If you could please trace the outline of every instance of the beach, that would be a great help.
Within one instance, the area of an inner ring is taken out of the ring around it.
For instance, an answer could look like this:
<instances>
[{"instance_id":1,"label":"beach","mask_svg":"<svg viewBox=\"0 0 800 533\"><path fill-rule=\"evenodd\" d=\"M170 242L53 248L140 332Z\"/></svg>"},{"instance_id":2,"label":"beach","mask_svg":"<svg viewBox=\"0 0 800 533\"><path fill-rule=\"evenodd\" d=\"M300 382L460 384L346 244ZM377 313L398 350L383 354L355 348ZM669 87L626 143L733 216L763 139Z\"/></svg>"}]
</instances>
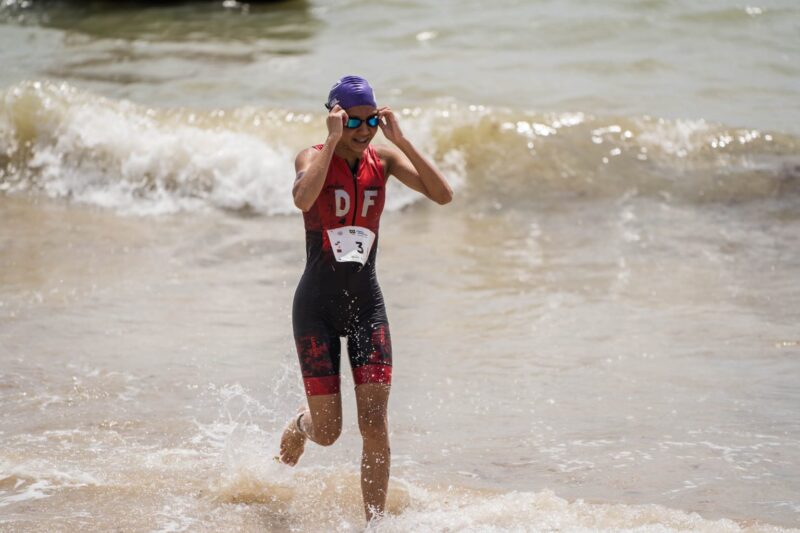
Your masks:
<instances>
[{"instance_id":1,"label":"beach","mask_svg":"<svg viewBox=\"0 0 800 533\"><path fill-rule=\"evenodd\" d=\"M442 169L455 189L455 201L441 208L390 179L376 264L392 329L394 377L389 410L392 456L388 515L370 531L796 531L800 524L800 289L800 44L796 35L800 7L786 0L744 5L728 2L618 1L587 6L580 2L401 3L385 0L250 4L235 2L113 7L29 2L0 2L0 438L0 531L363 531L359 478L360 439L350 372L343 363L344 430L333 447L310 446L294 470L274 461L282 428L304 399L291 322L292 295L305 265L304 222L291 197L296 152L324 140L327 90L343 74L370 78L380 105L392 105L407 136Z\"/></svg>"}]
</instances>

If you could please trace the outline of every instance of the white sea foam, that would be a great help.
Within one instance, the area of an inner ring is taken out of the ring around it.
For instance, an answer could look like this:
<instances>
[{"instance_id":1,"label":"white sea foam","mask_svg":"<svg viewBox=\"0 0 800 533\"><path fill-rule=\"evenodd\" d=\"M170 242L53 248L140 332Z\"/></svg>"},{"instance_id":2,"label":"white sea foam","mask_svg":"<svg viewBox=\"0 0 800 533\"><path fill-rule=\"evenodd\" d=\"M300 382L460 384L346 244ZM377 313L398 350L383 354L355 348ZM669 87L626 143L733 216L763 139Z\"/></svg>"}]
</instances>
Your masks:
<instances>
[{"instance_id":1,"label":"white sea foam","mask_svg":"<svg viewBox=\"0 0 800 533\"><path fill-rule=\"evenodd\" d=\"M319 138L322 117L277 110L244 108L228 111L199 112L182 109L150 109L125 101L115 101L76 90L66 84L23 83L5 91L0 98L0 186L7 194L26 191L116 210L121 213L145 215L214 208L277 215L295 212L291 197L294 153ZM549 193L598 196L648 194L689 199L750 199L796 191L799 186L795 162L798 140L794 137L726 127L701 120L668 120L650 117L606 118L580 114L537 114L442 102L433 107L400 110L405 133L439 165L454 187L496 204L537 199ZM385 207L389 210L402 209L421 196L391 179Z\"/></svg>"},{"instance_id":2,"label":"white sea foam","mask_svg":"<svg viewBox=\"0 0 800 533\"><path fill-rule=\"evenodd\" d=\"M115 102L76 91L67 86L35 83L22 85L6 93L0 110L2 153L16 153L22 136L31 135L23 141L30 156L11 190L38 187L51 197L64 198L134 214L159 214L211 206L226 209L249 209L267 214L279 214L291 211L291 149L278 139L265 140L245 131L171 122L167 115L126 102Z\"/></svg>"},{"instance_id":3,"label":"white sea foam","mask_svg":"<svg viewBox=\"0 0 800 533\"><path fill-rule=\"evenodd\" d=\"M5 484L10 480L14 480L14 487L9 491L0 489L0 508L16 503L47 498L57 491L66 488L76 488L99 485L103 483L97 476L70 465L65 465L58 462L42 459L33 459L20 462L13 462L8 458L0 458L0 480Z\"/></svg>"},{"instance_id":4,"label":"white sea foam","mask_svg":"<svg viewBox=\"0 0 800 533\"><path fill-rule=\"evenodd\" d=\"M571 531L577 532L620 531L641 533L652 532L662 533L684 531L719 532L780 531L779 527L743 526L729 520L706 520L696 514L673 510L658 505L622 505L592 504L581 501L569 502L548 491L495 494L462 493L456 490L438 493L416 487L411 490L411 504L401 515L389 518L370 530L378 532L427 531L493 532Z\"/></svg>"},{"instance_id":5,"label":"white sea foam","mask_svg":"<svg viewBox=\"0 0 800 533\"><path fill-rule=\"evenodd\" d=\"M78 91L67 85L36 82L21 84L5 92L0 102L0 168L0 182L4 191L39 191L49 196L112 209L124 214L151 215L214 208L251 211L271 215L295 212L291 197L294 153L303 145L289 141L298 128L313 131L306 117L289 112L282 117L270 112L263 118L251 109L233 113L215 112L200 115L182 110L162 111L145 108L126 101L114 101ZM417 194L391 181L386 209L400 209L420 198ZM406 129L417 132L425 152L432 149L432 119L412 121ZM454 149L443 158L444 169L457 173L463 172L463 161ZM310 144L314 135L308 134L304 145Z\"/></svg>"},{"instance_id":6,"label":"white sea foam","mask_svg":"<svg viewBox=\"0 0 800 533\"><path fill-rule=\"evenodd\" d=\"M174 497L168 500L154 515L158 525L152 531L152 533L177 533L187 531L191 531L194 526L196 528L199 521L198 517L192 515L196 510L192 504L184 498Z\"/></svg>"}]
</instances>

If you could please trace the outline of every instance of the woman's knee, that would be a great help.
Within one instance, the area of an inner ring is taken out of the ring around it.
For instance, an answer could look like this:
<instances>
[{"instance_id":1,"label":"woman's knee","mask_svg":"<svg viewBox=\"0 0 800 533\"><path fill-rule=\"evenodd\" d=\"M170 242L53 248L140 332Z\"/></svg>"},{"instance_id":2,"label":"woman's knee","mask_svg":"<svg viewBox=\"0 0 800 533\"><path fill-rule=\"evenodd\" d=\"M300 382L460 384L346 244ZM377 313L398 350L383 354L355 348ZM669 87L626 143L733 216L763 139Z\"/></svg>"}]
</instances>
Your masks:
<instances>
[{"instance_id":1,"label":"woman's knee","mask_svg":"<svg viewBox=\"0 0 800 533\"><path fill-rule=\"evenodd\" d=\"M388 438L388 420L385 412L370 412L359 417L359 427L362 437L366 440L382 440Z\"/></svg>"},{"instance_id":2,"label":"woman's knee","mask_svg":"<svg viewBox=\"0 0 800 533\"><path fill-rule=\"evenodd\" d=\"M339 438L342 428L342 419L341 396L337 393L332 395L318 396L308 396L308 419L303 422L303 428L308 434L313 442L323 446L330 446Z\"/></svg>"},{"instance_id":3,"label":"woman's knee","mask_svg":"<svg viewBox=\"0 0 800 533\"><path fill-rule=\"evenodd\" d=\"M329 446L335 443L341 434L342 427L341 418L313 417L313 441L322 446Z\"/></svg>"}]
</instances>

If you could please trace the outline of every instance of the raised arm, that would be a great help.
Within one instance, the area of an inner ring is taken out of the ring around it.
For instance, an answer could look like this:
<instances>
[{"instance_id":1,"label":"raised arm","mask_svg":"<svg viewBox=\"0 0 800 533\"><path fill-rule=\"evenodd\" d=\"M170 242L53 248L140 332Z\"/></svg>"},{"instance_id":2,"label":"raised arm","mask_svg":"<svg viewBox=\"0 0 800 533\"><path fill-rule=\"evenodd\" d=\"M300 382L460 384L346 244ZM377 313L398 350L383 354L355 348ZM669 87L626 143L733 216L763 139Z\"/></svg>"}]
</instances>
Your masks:
<instances>
[{"instance_id":1,"label":"raised arm","mask_svg":"<svg viewBox=\"0 0 800 533\"><path fill-rule=\"evenodd\" d=\"M381 121L379 125L385 137L395 145L395 147L385 146L381 148L382 154L386 159L389 165L388 172L396 177L407 186L423 194L430 199L441 205L449 203L453 197L453 191L443 175L431 162L421 155L414 145L404 137L394 113L388 106L378 110Z\"/></svg>"},{"instance_id":2,"label":"raised arm","mask_svg":"<svg viewBox=\"0 0 800 533\"><path fill-rule=\"evenodd\" d=\"M330 163L336 146L342 135L344 122L348 119L346 112L337 105L332 108L327 118L328 136L321 150L310 148L301 151L297 156L295 161L296 177L292 191L295 205L304 212L308 211L313 205L322 190Z\"/></svg>"}]
</instances>

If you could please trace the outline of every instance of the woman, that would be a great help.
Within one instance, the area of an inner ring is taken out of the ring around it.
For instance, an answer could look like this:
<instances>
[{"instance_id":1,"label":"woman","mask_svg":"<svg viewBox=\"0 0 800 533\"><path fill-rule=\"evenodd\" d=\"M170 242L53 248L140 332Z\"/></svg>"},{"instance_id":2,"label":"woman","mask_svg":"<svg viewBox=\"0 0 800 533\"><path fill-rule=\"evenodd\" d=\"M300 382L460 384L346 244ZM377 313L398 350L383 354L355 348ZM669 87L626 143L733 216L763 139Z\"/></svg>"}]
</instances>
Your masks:
<instances>
[{"instance_id":1,"label":"woman","mask_svg":"<svg viewBox=\"0 0 800 533\"><path fill-rule=\"evenodd\" d=\"M439 204L446 204L452 200L452 190L442 174L405 138L390 107L377 108L372 88L366 80L357 76L346 76L333 85L328 97L327 137L324 143L303 150L295 157L296 177L293 189L294 204L303 211L306 233L307 265L295 293L293 308L293 327L308 405L291 420L281 438L280 461L292 466L297 463L307 440L326 446L333 444L341 433L342 411L339 386L340 337L347 337L347 347L355 384L359 428L363 439L361 485L367 522L384 513L390 468L387 409L391 380L392 356L388 321L375 269L379 223L384 204L386 181L390 175ZM378 127L394 146L370 145Z\"/></svg>"}]
</instances>

